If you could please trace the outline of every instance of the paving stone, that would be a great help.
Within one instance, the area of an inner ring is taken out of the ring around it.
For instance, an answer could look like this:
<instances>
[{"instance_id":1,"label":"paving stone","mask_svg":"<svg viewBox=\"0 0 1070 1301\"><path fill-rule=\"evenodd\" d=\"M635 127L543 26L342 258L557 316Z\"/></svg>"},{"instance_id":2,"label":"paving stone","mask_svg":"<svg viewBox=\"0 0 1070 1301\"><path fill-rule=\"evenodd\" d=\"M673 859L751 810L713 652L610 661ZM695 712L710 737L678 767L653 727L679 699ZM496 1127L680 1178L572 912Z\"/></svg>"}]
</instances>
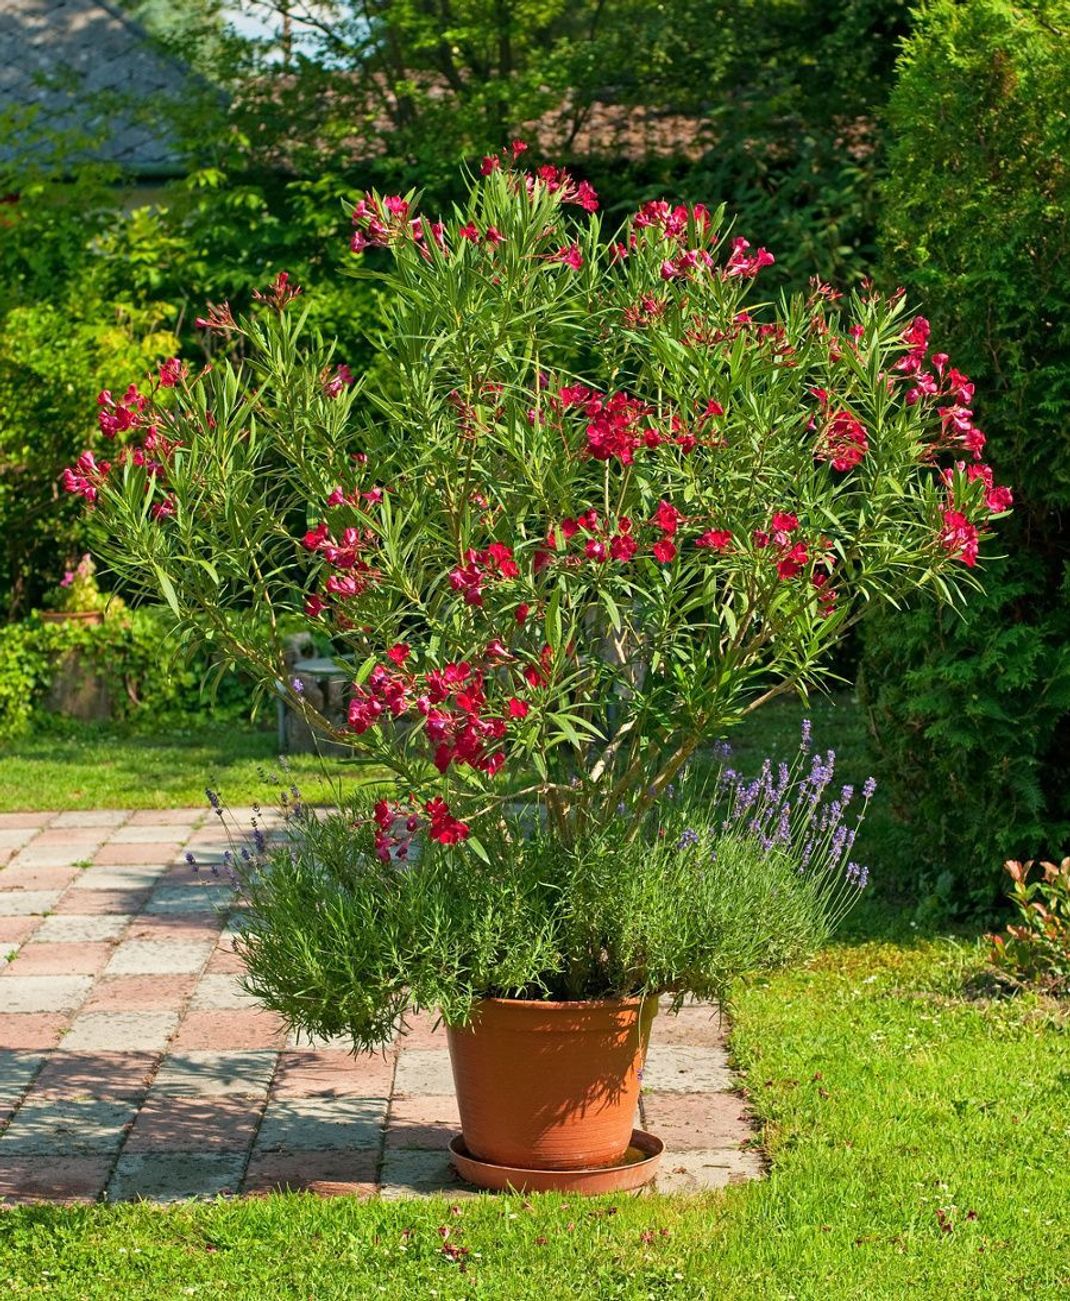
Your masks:
<instances>
[{"instance_id":1,"label":"paving stone","mask_svg":"<svg viewBox=\"0 0 1070 1301\"><path fill-rule=\"evenodd\" d=\"M165 1048L178 1022L178 1014L173 1012L91 1012L82 1014L75 1019L63 1041L65 1051L89 1052L98 1051L159 1051Z\"/></svg>"},{"instance_id":2,"label":"paving stone","mask_svg":"<svg viewBox=\"0 0 1070 1301\"><path fill-rule=\"evenodd\" d=\"M0 891L0 916L24 916L42 914L52 909L59 899L62 892L58 890L22 890Z\"/></svg>"},{"instance_id":3,"label":"paving stone","mask_svg":"<svg viewBox=\"0 0 1070 1301\"><path fill-rule=\"evenodd\" d=\"M100 889L68 889L56 905L54 910L56 915L120 915L127 916L138 913L147 901L150 892L147 888L106 890Z\"/></svg>"},{"instance_id":4,"label":"paving stone","mask_svg":"<svg viewBox=\"0 0 1070 1301\"><path fill-rule=\"evenodd\" d=\"M388 1200L442 1193L454 1198L478 1195L472 1187L463 1183L452 1166L448 1152L407 1149L393 1149L385 1152L380 1174L380 1196Z\"/></svg>"},{"instance_id":5,"label":"paving stone","mask_svg":"<svg viewBox=\"0 0 1070 1301\"><path fill-rule=\"evenodd\" d=\"M80 1010L83 1015L90 1012L124 1012L161 1011L180 1012L195 988L196 978L194 974L169 975L165 978L155 975L105 976L96 982Z\"/></svg>"},{"instance_id":6,"label":"paving stone","mask_svg":"<svg viewBox=\"0 0 1070 1301\"><path fill-rule=\"evenodd\" d=\"M437 1016L426 1013L409 1017L402 1031L396 1036L395 1041L399 1046L407 1050L414 1049L446 1049L446 1029Z\"/></svg>"},{"instance_id":7,"label":"paving stone","mask_svg":"<svg viewBox=\"0 0 1070 1301\"><path fill-rule=\"evenodd\" d=\"M206 810L202 808L187 808L185 809L155 810L139 810L129 815L127 825L136 827L153 826L160 828L168 828L176 826L183 828L187 826L196 827L202 823L206 815Z\"/></svg>"},{"instance_id":8,"label":"paving stone","mask_svg":"<svg viewBox=\"0 0 1070 1301\"><path fill-rule=\"evenodd\" d=\"M151 1051L137 1052L98 1051L91 1053L72 1052L62 1047L49 1055L34 1083L31 1096L35 1098L54 1096L63 1098L140 1099L147 1093L152 1076L160 1057L160 1053Z\"/></svg>"},{"instance_id":9,"label":"paving stone","mask_svg":"<svg viewBox=\"0 0 1070 1301\"><path fill-rule=\"evenodd\" d=\"M273 1013L256 1010L236 1011L191 1011L186 1014L173 1045L175 1052L184 1052L192 1050L263 1049L281 1048L285 1039L286 1029L284 1023Z\"/></svg>"},{"instance_id":10,"label":"paving stone","mask_svg":"<svg viewBox=\"0 0 1070 1301\"><path fill-rule=\"evenodd\" d=\"M256 1146L258 1152L277 1151L286 1152L336 1149L379 1149L386 1117L387 1099L346 1098L307 1098L269 1101L258 1133Z\"/></svg>"},{"instance_id":11,"label":"paving stone","mask_svg":"<svg viewBox=\"0 0 1070 1301\"><path fill-rule=\"evenodd\" d=\"M70 1021L69 1015L61 1013L0 1013L0 1049L31 1050L44 1050L54 1048Z\"/></svg>"},{"instance_id":12,"label":"paving stone","mask_svg":"<svg viewBox=\"0 0 1070 1301\"><path fill-rule=\"evenodd\" d=\"M71 1011L80 1005L92 983L91 977L83 975L15 975L15 963L0 978L0 1008L6 1013L41 1013Z\"/></svg>"},{"instance_id":13,"label":"paving stone","mask_svg":"<svg viewBox=\"0 0 1070 1301\"><path fill-rule=\"evenodd\" d=\"M285 1047L289 1049L316 1050L334 1050L352 1052L352 1038L343 1034L327 1038L311 1037L292 1027L287 1035Z\"/></svg>"},{"instance_id":14,"label":"paving stone","mask_svg":"<svg viewBox=\"0 0 1070 1301\"><path fill-rule=\"evenodd\" d=\"M186 1152L243 1152L251 1147L262 1107L259 1100L244 1098L183 1098L153 1092L147 1099L138 1114L124 1149L124 1154L151 1151Z\"/></svg>"},{"instance_id":15,"label":"paving stone","mask_svg":"<svg viewBox=\"0 0 1070 1301\"><path fill-rule=\"evenodd\" d=\"M389 1097L392 1089L394 1070L394 1055L362 1054L356 1057L342 1050L319 1050L285 1051L280 1055L272 1091L274 1097L281 1099L312 1097Z\"/></svg>"},{"instance_id":16,"label":"paving stone","mask_svg":"<svg viewBox=\"0 0 1070 1301\"><path fill-rule=\"evenodd\" d=\"M27 866L11 865L0 870L0 891L13 890L46 891L62 891L78 877L80 871L77 867L35 866L31 865Z\"/></svg>"},{"instance_id":17,"label":"paving stone","mask_svg":"<svg viewBox=\"0 0 1070 1301\"><path fill-rule=\"evenodd\" d=\"M761 1177L763 1173L761 1162L756 1153L719 1149L705 1151L665 1152L656 1182L658 1193L695 1193Z\"/></svg>"},{"instance_id":18,"label":"paving stone","mask_svg":"<svg viewBox=\"0 0 1070 1301\"><path fill-rule=\"evenodd\" d=\"M146 857L156 858L159 846L179 846L193 829L193 820L187 816L178 821L165 824L159 822L149 823L138 822L132 819L125 825L116 830L110 837L108 842L110 846L135 845L147 850ZM167 856L168 860L173 853L173 849Z\"/></svg>"},{"instance_id":19,"label":"paving stone","mask_svg":"<svg viewBox=\"0 0 1070 1301\"><path fill-rule=\"evenodd\" d=\"M281 1153L255 1153L250 1161L242 1191L248 1194L265 1194L276 1191L309 1192L322 1196L372 1196L377 1190L378 1151L374 1150L341 1152L330 1150L319 1152Z\"/></svg>"},{"instance_id":20,"label":"paving stone","mask_svg":"<svg viewBox=\"0 0 1070 1301\"><path fill-rule=\"evenodd\" d=\"M642 1100L645 1127L664 1141L668 1150L710 1149L715 1147L736 1148L751 1134L744 1102L735 1094L723 1092L701 1093L662 1093L645 1093Z\"/></svg>"},{"instance_id":21,"label":"paving stone","mask_svg":"<svg viewBox=\"0 0 1070 1301\"><path fill-rule=\"evenodd\" d=\"M175 974L198 973L206 961L213 947L210 940L203 940L196 943L179 943L162 940L140 940L126 939L116 948L106 969L106 975L136 975L149 974L161 976Z\"/></svg>"},{"instance_id":22,"label":"paving stone","mask_svg":"<svg viewBox=\"0 0 1070 1301\"><path fill-rule=\"evenodd\" d=\"M30 842L40 831L40 827L10 828L0 826L0 849L7 850L17 850Z\"/></svg>"},{"instance_id":23,"label":"paving stone","mask_svg":"<svg viewBox=\"0 0 1070 1301\"><path fill-rule=\"evenodd\" d=\"M227 946L221 945L214 950L205 969L205 973L214 975L223 974L235 975L245 972L246 968L243 959L235 952Z\"/></svg>"},{"instance_id":24,"label":"paving stone","mask_svg":"<svg viewBox=\"0 0 1070 1301\"><path fill-rule=\"evenodd\" d=\"M69 828L111 829L122 825L131 815L125 810L94 809L66 811L55 815L49 824L50 829Z\"/></svg>"},{"instance_id":25,"label":"paving stone","mask_svg":"<svg viewBox=\"0 0 1070 1301\"><path fill-rule=\"evenodd\" d=\"M22 943L30 937L48 918L41 919L35 916L5 917L0 915L0 952L5 952L9 949Z\"/></svg>"},{"instance_id":26,"label":"paving stone","mask_svg":"<svg viewBox=\"0 0 1070 1301\"><path fill-rule=\"evenodd\" d=\"M22 1103L0 1139L0 1158L10 1155L66 1156L117 1151L121 1145L125 1130L136 1114L136 1103L129 1099L79 1099L31 1096Z\"/></svg>"},{"instance_id":27,"label":"paving stone","mask_svg":"<svg viewBox=\"0 0 1070 1301\"><path fill-rule=\"evenodd\" d=\"M112 953L114 945L108 942L80 943L48 943L35 939L22 946L11 966L11 973L23 978L32 975L77 975L94 976L102 970ZM0 989L0 1004L4 995Z\"/></svg>"},{"instance_id":28,"label":"paving stone","mask_svg":"<svg viewBox=\"0 0 1070 1301\"><path fill-rule=\"evenodd\" d=\"M117 843L114 839L105 843L94 856L94 864L100 866L140 866L146 864L157 864L161 866L168 865L181 847L182 839L177 836L169 836L160 842Z\"/></svg>"},{"instance_id":29,"label":"paving stone","mask_svg":"<svg viewBox=\"0 0 1070 1301\"><path fill-rule=\"evenodd\" d=\"M707 1092L725 1091L734 1087L725 1053L701 1047L681 1045L667 1045L650 1052L644 1068L642 1080L644 1090L659 1091Z\"/></svg>"},{"instance_id":30,"label":"paving stone","mask_svg":"<svg viewBox=\"0 0 1070 1301\"><path fill-rule=\"evenodd\" d=\"M48 825L55 815L49 812L20 811L0 813L0 830L23 829L41 829Z\"/></svg>"},{"instance_id":31,"label":"paving stone","mask_svg":"<svg viewBox=\"0 0 1070 1301\"><path fill-rule=\"evenodd\" d=\"M236 893L229 887L214 885L209 886L203 884L183 885L173 885L161 886L154 890L144 910L150 914L188 914L205 913L214 914L232 903Z\"/></svg>"},{"instance_id":32,"label":"paving stone","mask_svg":"<svg viewBox=\"0 0 1070 1301\"><path fill-rule=\"evenodd\" d=\"M254 998L241 987L240 976L227 974L206 974L199 979L190 1004L191 1010L237 1010L258 1007Z\"/></svg>"},{"instance_id":33,"label":"paving stone","mask_svg":"<svg viewBox=\"0 0 1070 1301\"><path fill-rule=\"evenodd\" d=\"M455 1094L441 1096L423 1095L393 1098L388 1117L386 1143L388 1149L401 1148L443 1151L453 1136L460 1132L459 1114Z\"/></svg>"},{"instance_id":34,"label":"paving stone","mask_svg":"<svg viewBox=\"0 0 1070 1301\"><path fill-rule=\"evenodd\" d=\"M165 1057L154 1081L153 1091L156 1096L163 1095L219 1098L227 1096L266 1097L276 1065L277 1055L274 1051L252 1051L198 1051L174 1052Z\"/></svg>"},{"instance_id":35,"label":"paving stone","mask_svg":"<svg viewBox=\"0 0 1070 1301\"><path fill-rule=\"evenodd\" d=\"M126 938L133 940L151 939L177 943L196 943L208 941L215 946L222 926L222 918L215 914L199 913L194 915L142 914L135 919Z\"/></svg>"},{"instance_id":36,"label":"paving stone","mask_svg":"<svg viewBox=\"0 0 1070 1301\"><path fill-rule=\"evenodd\" d=\"M425 1094L441 1096L453 1092L454 1085L448 1050L443 1049L437 1050L407 1049L403 1048L399 1053L394 1086L395 1092L402 1095L413 1094Z\"/></svg>"},{"instance_id":37,"label":"paving stone","mask_svg":"<svg viewBox=\"0 0 1070 1301\"><path fill-rule=\"evenodd\" d=\"M145 1199L167 1202L238 1192L246 1159L243 1152L223 1154L184 1154L167 1152L163 1153L139 1153L121 1156L106 1190L106 1201Z\"/></svg>"},{"instance_id":38,"label":"paving stone","mask_svg":"<svg viewBox=\"0 0 1070 1301\"><path fill-rule=\"evenodd\" d=\"M21 1204L43 1201L62 1203L92 1202L98 1199L104 1188L112 1163L112 1155L75 1156L0 1156L0 1203Z\"/></svg>"},{"instance_id":39,"label":"paving stone","mask_svg":"<svg viewBox=\"0 0 1070 1301\"><path fill-rule=\"evenodd\" d=\"M0 1049L0 1107L6 1102L17 1101L27 1089L46 1059L45 1053L22 1050L14 1050Z\"/></svg>"},{"instance_id":40,"label":"paving stone","mask_svg":"<svg viewBox=\"0 0 1070 1301\"><path fill-rule=\"evenodd\" d=\"M135 865L119 866L90 866L81 871L72 886L77 892L103 890L112 891L151 890L165 871L162 865L140 863Z\"/></svg>"},{"instance_id":41,"label":"paving stone","mask_svg":"<svg viewBox=\"0 0 1070 1301\"><path fill-rule=\"evenodd\" d=\"M14 855L10 861L9 868L19 867L26 868L54 868L71 867L79 863L88 863L92 854L92 846L81 845L77 846L39 845L37 837Z\"/></svg>"},{"instance_id":42,"label":"paving stone","mask_svg":"<svg viewBox=\"0 0 1070 1301\"><path fill-rule=\"evenodd\" d=\"M79 857L88 857L88 851L103 843L108 832L100 829L86 828L58 828L54 826L42 831L33 840L33 849L44 849L77 850Z\"/></svg>"},{"instance_id":43,"label":"paving stone","mask_svg":"<svg viewBox=\"0 0 1070 1301\"><path fill-rule=\"evenodd\" d=\"M44 944L94 944L104 941L113 941L119 939L131 920L131 913L101 914L62 914L57 912L42 919L34 938Z\"/></svg>"}]
</instances>

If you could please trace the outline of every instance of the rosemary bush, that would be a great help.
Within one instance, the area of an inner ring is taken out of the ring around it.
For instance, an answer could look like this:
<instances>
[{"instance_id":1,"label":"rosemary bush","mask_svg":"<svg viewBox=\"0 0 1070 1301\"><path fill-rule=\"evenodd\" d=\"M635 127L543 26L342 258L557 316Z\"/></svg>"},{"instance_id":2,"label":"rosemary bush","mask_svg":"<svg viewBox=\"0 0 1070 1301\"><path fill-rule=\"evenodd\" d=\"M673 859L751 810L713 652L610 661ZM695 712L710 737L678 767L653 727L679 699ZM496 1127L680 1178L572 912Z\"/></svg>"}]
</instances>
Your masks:
<instances>
[{"instance_id":1,"label":"rosemary bush","mask_svg":"<svg viewBox=\"0 0 1070 1301\"><path fill-rule=\"evenodd\" d=\"M453 1024L466 1021L477 998L495 996L576 1000L670 994L678 1004L688 995L724 1002L737 978L806 958L826 938L866 884L868 870L851 860L852 845L874 787L833 789L834 755L809 755L809 725L793 765L766 763L758 777L746 782L723 763L714 776L690 775L656 800L631 838L627 810L568 843L522 809L496 821L484 834L485 859L463 841L449 846L425 839L414 852L380 857L374 828L390 813L384 802L322 817L290 804L285 843L271 848L259 824L246 836L236 827L225 871L237 880L243 897L239 942L250 991L307 1036L347 1035L360 1048L376 1047L402 1026L409 1010L433 1010Z\"/></svg>"}]
</instances>

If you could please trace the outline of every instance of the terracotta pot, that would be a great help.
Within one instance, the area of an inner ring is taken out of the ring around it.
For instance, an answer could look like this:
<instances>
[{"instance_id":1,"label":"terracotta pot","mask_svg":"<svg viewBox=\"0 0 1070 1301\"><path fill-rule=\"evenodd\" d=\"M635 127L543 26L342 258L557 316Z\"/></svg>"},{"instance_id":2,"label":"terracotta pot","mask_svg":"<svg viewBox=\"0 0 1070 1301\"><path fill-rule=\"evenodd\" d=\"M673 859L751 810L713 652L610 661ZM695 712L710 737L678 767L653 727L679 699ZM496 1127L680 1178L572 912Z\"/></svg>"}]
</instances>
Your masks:
<instances>
[{"instance_id":1,"label":"terracotta pot","mask_svg":"<svg viewBox=\"0 0 1070 1301\"><path fill-rule=\"evenodd\" d=\"M104 611L42 611L39 616L43 622L54 623L75 622L84 623L91 626L99 626L104 624Z\"/></svg>"},{"instance_id":2,"label":"terracotta pot","mask_svg":"<svg viewBox=\"0 0 1070 1301\"><path fill-rule=\"evenodd\" d=\"M637 999L565 1002L484 999L475 1005L472 1022L466 1027L448 1027L448 1038L465 1148L476 1160L530 1170L592 1169L622 1163L631 1140L638 1100L641 1071L657 1001Z\"/></svg>"}]
</instances>

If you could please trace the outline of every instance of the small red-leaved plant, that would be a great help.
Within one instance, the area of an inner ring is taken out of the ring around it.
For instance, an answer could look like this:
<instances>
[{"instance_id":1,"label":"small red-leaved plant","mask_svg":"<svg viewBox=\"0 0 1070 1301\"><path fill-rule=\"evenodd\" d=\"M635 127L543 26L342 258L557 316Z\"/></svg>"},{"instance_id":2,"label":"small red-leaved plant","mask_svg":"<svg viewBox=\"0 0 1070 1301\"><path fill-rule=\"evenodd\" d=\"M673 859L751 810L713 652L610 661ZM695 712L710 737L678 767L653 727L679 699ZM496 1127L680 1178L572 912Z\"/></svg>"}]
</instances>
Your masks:
<instances>
[{"instance_id":1,"label":"small red-leaved plant","mask_svg":"<svg viewBox=\"0 0 1070 1301\"><path fill-rule=\"evenodd\" d=\"M1034 862L1008 861L1004 867L1013 882L1009 894L1020 920L1008 926L1003 933L988 936L991 946L989 961L997 970L1017 981L1034 984L1046 992L1061 994L1070 993L1070 856L1057 865L1050 862L1040 863L1040 875L1031 877Z\"/></svg>"}]
</instances>

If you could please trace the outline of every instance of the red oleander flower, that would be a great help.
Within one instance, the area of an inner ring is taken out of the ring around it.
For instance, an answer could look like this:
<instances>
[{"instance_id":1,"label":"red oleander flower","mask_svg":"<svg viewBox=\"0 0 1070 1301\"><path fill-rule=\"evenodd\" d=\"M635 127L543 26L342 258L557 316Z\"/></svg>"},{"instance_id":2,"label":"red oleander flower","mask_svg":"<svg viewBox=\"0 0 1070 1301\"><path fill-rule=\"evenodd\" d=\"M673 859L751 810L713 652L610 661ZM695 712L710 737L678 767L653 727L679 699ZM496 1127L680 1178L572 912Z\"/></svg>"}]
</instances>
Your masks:
<instances>
[{"instance_id":1,"label":"red oleander flower","mask_svg":"<svg viewBox=\"0 0 1070 1301\"><path fill-rule=\"evenodd\" d=\"M943 528L938 536L938 541L943 548L961 560L968 567L975 567L977 559L979 546L978 531L961 512L948 507L943 513Z\"/></svg>"},{"instance_id":2,"label":"red oleander flower","mask_svg":"<svg viewBox=\"0 0 1070 1301\"><path fill-rule=\"evenodd\" d=\"M663 498L659 503L652 521L664 534L671 537L675 534L683 517L676 507Z\"/></svg>"},{"instance_id":3,"label":"red oleander flower","mask_svg":"<svg viewBox=\"0 0 1070 1301\"><path fill-rule=\"evenodd\" d=\"M652 548L652 552L656 560L660 563L666 564L671 562L676 557L677 549L674 543L668 538L663 538L654 544Z\"/></svg>"},{"instance_id":4,"label":"red oleander flower","mask_svg":"<svg viewBox=\"0 0 1070 1301\"><path fill-rule=\"evenodd\" d=\"M188 376L188 367L176 356L162 363L158 374L160 386L164 388L173 388Z\"/></svg>"},{"instance_id":5,"label":"red oleander flower","mask_svg":"<svg viewBox=\"0 0 1070 1301\"><path fill-rule=\"evenodd\" d=\"M789 580L801 572L809 562L809 553L806 544L801 541L796 543L782 553L776 563L778 577L783 581Z\"/></svg>"},{"instance_id":6,"label":"red oleander flower","mask_svg":"<svg viewBox=\"0 0 1070 1301\"><path fill-rule=\"evenodd\" d=\"M815 454L816 460L829 462L836 471L845 472L855 468L860 464L868 450L868 442L865 428L859 420L846 410L840 410L831 415L819 439Z\"/></svg>"},{"instance_id":7,"label":"red oleander flower","mask_svg":"<svg viewBox=\"0 0 1070 1301\"><path fill-rule=\"evenodd\" d=\"M583 268L583 254L578 244L574 243L567 246L563 246L548 256L548 261L552 263L559 263L567 266L576 271Z\"/></svg>"},{"instance_id":8,"label":"red oleander flower","mask_svg":"<svg viewBox=\"0 0 1070 1301\"><path fill-rule=\"evenodd\" d=\"M440 797L436 797L425 804L425 809L430 819L428 834L430 838L444 845L452 845L467 839L470 833L469 826L452 815L446 802Z\"/></svg>"},{"instance_id":9,"label":"red oleander flower","mask_svg":"<svg viewBox=\"0 0 1070 1301\"><path fill-rule=\"evenodd\" d=\"M695 545L700 548L712 550L723 554L731 550L732 535L729 530L723 530L711 529L700 535L696 540Z\"/></svg>"}]
</instances>

